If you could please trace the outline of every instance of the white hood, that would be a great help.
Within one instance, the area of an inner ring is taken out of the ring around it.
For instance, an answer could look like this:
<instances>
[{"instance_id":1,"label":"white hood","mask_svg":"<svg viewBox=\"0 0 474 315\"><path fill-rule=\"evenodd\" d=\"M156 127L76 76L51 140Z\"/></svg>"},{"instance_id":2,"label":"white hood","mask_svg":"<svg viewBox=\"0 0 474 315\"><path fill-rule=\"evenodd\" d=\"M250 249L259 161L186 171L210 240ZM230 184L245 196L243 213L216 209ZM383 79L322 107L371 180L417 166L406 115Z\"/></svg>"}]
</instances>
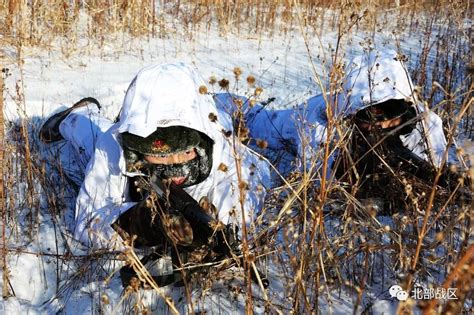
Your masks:
<instances>
[{"instance_id":1,"label":"white hood","mask_svg":"<svg viewBox=\"0 0 474 315\"><path fill-rule=\"evenodd\" d=\"M193 68L184 64L152 65L141 70L132 82L126 94L119 121L96 140L94 153L87 167L84 181L76 203L76 238L99 247L110 246L110 240L118 240L111 225L120 215L134 205L130 200L127 191L128 174L122 148L117 137L119 133L128 132L145 138L155 131L157 127L184 126L204 133L214 141L212 159L212 168L208 177L198 184L184 188L198 202L205 196L218 210L218 218L225 223L235 222L242 225L244 216L246 225L252 223L254 216L263 206L263 202L270 179L268 164L252 151L234 138L224 136L222 123L230 119L225 112L218 110L211 96L199 93L199 87L205 84ZM248 184L248 189L244 193L243 200L240 191L240 180Z\"/></svg>"},{"instance_id":2,"label":"white hood","mask_svg":"<svg viewBox=\"0 0 474 315\"><path fill-rule=\"evenodd\" d=\"M199 93L199 87L205 83L193 68L181 63L176 64L170 64L152 65L141 70L131 83L125 97L119 121L116 126L118 133L128 132L143 137L147 137L159 127L182 126L191 128L206 134L215 141L215 127L209 117L211 113L217 116L217 110L211 96Z\"/></svg>"},{"instance_id":3,"label":"white hood","mask_svg":"<svg viewBox=\"0 0 474 315\"><path fill-rule=\"evenodd\" d=\"M399 54L392 50L385 50L381 51L373 51L354 58L349 64L346 70L347 75L344 87L343 93L339 96L338 103L339 112L345 116L353 115L358 111L369 106L384 102L390 99L410 99L413 94L413 85L403 61L400 60Z\"/></svg>"},{"instance_id":4,"label":"white hood","mask_svg":"<svg viewBox=\"0 0 474 315\"><path fill-rule=\"evenodd\" d=\"M416 105L416 109L419 114L424 113L423 119L419 122L410 134L400 137L406 147L422 158L435 164L440 165L446 146L446 141L443 131L441 119L434 113L426 110L422 103L417 101L413 94L414 87L401 55L392 50L375 50L355 58L349 63L346 71L347 75L343 91L338 99L338 113L344 116L349 116L366 107L384 102L391 99L405 99Z\"/></svg>"}]
</instances>

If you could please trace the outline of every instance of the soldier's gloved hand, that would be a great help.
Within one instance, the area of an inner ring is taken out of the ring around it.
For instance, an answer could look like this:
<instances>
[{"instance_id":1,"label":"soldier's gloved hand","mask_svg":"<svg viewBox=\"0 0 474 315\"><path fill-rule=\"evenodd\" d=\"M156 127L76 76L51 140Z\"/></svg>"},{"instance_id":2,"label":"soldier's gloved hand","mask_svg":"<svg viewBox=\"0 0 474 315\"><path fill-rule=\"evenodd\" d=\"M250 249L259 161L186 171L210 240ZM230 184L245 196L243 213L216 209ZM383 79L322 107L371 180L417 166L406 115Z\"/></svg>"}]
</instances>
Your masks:
<instances>
[{"instance_id":1,"label":"soldier's gloved hand","mask_svg":"<svg viewBox=\"0 0 474 315\"><path fill-rule=\"evenodd\" d=\"M146 200L143 200L120 215L118 219L112 224L112 226L124 240L130 240L134 238L133 245L139 248L143 246L149 247L154 246L164 245L166 238L164 234L163 234L161 221L158 215L152 213L152 209L147 206Z\"/></svg>"},{"instance_id":2,"label":"soldier's gloved hand","mask_svg":"<svg viewBox=\"0 0 474 315\"><path fill-rule=\"evenodd\" d=\"M137 247L148 246L146 247L164 245L167 238L177 245L184 246L188 246L192 244L193 240L193 231L190 224L179 211L172 209L168 209L164 215L159 214L153 207L150 207L150 201L144 200L120 215L118 219L111 226L125 239L134 239L134 245Z\"/></svg>"},{"instance_id":3,"label":"soldier's gloved hand","mask_svg":"<svg viewBox=\"0 0 474 315\"><path fill-rule=\"evenodd\" d=\"M183 246L190 246L193 241L193 230L191 225L179 211L173 209L169 209L165 215L163 221L163 227L167 235L172 241L178 245Z\"/></svg>"}]
</instances>

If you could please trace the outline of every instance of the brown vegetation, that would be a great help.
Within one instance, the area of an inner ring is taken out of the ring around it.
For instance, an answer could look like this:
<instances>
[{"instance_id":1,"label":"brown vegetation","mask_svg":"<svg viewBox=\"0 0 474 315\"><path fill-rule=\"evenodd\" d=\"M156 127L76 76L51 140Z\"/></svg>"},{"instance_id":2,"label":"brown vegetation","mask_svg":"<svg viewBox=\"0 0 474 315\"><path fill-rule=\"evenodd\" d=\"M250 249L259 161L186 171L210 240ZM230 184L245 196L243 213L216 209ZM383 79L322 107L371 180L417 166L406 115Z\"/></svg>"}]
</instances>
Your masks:
<instances>
[{"instance_id":1,"label":"brown vegetation","mask_svg":"<svg viewBox=\"0 0 474 315\"><path fill-rule=\"evenodd\" d=\"M395 278L408 291L416 279L437 286L466 286L473 283L472 260L472 201L454 198L457 190L443 190L434 183L423 183L395 174L391 186L402 202L391 218L379 217L375 208L355 198L358 182L350 183L349 188L336 181L326 181L325 170L331 152L347 147L346 124L329 114L329 127L338 130L338 138L330 138L310 168L282 179L283 185L273 191L266 208L256 220L261 224L259 231L244 231L245 272L239 276L247 279L247 312L251 312L252 300L249 271L254 265L253 247L261 265L274 265L285 288L286 306L274 304L265 294L264 304L267 311L287 313L287 306L296 313L312 313L319 309L321 300L332 301L332 292L346 291L355 294L354 312L369 312L373 298L366 295L372 290L387 290ZM234 33L243 36L269 36L293 32L299 35L317 37L325 30L335 31L338 45L327 50L328 75L324 78L314 71L313 76L323 90L335 95L343 77L344 45L351 40L351 32L361 29L377 32L386 31L387 20L396 19L396 27L390 30L396 39L414 32L423 32L420 50L414 53L413 77L429 107L434 109L444 120L449 143L453 144L461 131L472 138L472 76L465 71L471 61L465 24L468 7L467 1L351 1L267 0L227 1L213 0L191 1L135 1L119 0L67 1L34 1L10 0L0 2L0 34L3 47L12 47L17 53L15 63L21 70L24 47L38 47L46 49L59 45L66 57L82 49L84 39L100 48L124 34L140 38L182 36L185 40L193 40L193 34L217 28L221 34ZM59 166L51 170L58 175L52 178L46 170L45 162L39 157L40 147L34 135L37 127L24 119L16 124L2 123L0 158L4 175L0 191L2 226L3 295L9 295L7 254L23 250L7 247L10 240L20 235L19 218L26 211L28 237L34 239L38 230L41 195L45 195L49 211L57 225L61 206L66 202L68 185ZM428 311L440 312L445 308L460 310L471 295L465 292L458 301L444 305L438 301L417 305ZM132 251L126 253L126 258L161 295ZM212 88L232 89L229 79L213 77L209 82ZM22 82L18 82L14 99L20 111L25 107ZM254 88L256 78L248 75L249 97L257 97L263 92L261 87ZM409 312L416 304L416 300L400 304L399 313ZM245 68L236 68L228 75L238 81L242 74L246 77ZM58 260L69 261L72 255L66 245L66 254L54 256ZM169 298L163 297L173 313L177 312ZM212 270L211 279L224 278L222 274ZM260 140L258 146L264 151L268 145ZM10 136L9 141L3 142L3 130ZM213 284L206 280L201 287L207 289ZM370 47L373 43L369 37L365 46ZM57 285L62 278L58 268ZM16 200L19 195L25 196L27 200ZM134 310L144 310L143 305L138 305ZM316 179L320 180L320 186L313 185ZM222 165L218 168L225 172L227 167ZM200 93L209 93L204 86ZM62 238L57 243L68 244ZM129 289L126 294L135 294Z\"/></svg>"}]
</instances>

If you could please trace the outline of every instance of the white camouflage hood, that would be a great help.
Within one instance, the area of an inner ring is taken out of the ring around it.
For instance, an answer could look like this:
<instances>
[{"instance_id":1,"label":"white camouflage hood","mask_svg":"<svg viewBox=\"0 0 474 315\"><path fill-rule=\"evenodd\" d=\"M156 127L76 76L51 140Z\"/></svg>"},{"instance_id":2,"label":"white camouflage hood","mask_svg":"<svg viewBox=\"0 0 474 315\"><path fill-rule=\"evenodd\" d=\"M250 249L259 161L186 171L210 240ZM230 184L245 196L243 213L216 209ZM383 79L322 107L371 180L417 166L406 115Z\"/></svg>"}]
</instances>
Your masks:
<instances>
[{"instance_id":1,"label":"white camouflage hood","mask_svg":"<svg viewBox=\"0 0 474 315\"><path fill-rule=\"evenodd\" d=\"M175 64L162 64L149 66L141 70L134 79L127 90L119 120L116 126L118 133L128 132L141 137L147 137L159 127L182 126L188 127L206 134L214 141L216 140L216 125L208 118L212 112L216 116L217 110L211 96L199 93L199 87L205 84L194 68L182 63Z\"/></svg>"},{"instance_id":2,"label":"white camouflage hood","mask_svg":"<svg viewBox=\"0 0 474 315\"><path fill-rule=\"evenodd\" d=\"M356 57L350 62L346 70L347 75L343 91L339 97L338 102L338 112L346 116L353 115L358 111L369 106L378 104L391 99L411 99L413 94L413 85L405 66L399 54L392 50L375 51Z\"/></svg>"},{"instance_id":3,"label":"white camouflage hood","mask_svg":"<svg viewBox=\"0 0 474 315\"><path fill-rule=\"evenodd\" d=\"M120 239L111 226L120 215L135 205L128 194L128 184L129 176L141 175L127 173L123 150L117 138L119 133L128 132L141 137L147 137L159 127L182 126L191 128L205 134L213 140L212 168L206 179L184 189L198 202L204 197L218 209L218 218L226 224L231 223L244 224L242 220L245 216L245 224L250 224L256 212L263 207L263 202L266 192L265 186L270 183L270 174L268 164L252 151L231 137L227 137L222 133L223 127L221 123L226 113L218 110L211 96L199 93L199 87L205 84L193 67L178 63L172 64L155 65L142 69L131 83L125 97L119 121L96 140L94 153L86 170L85 178L76 202L76 225L75 232L76 238L87 244L92 244L98 247L108 247L112 243L120 247ZM239 179L249 185L243 200L239 188ZM239 173L237 167L237 155L241 167ZM73 130L73 134L82 134Z\"/></svg>"}]
</instances>

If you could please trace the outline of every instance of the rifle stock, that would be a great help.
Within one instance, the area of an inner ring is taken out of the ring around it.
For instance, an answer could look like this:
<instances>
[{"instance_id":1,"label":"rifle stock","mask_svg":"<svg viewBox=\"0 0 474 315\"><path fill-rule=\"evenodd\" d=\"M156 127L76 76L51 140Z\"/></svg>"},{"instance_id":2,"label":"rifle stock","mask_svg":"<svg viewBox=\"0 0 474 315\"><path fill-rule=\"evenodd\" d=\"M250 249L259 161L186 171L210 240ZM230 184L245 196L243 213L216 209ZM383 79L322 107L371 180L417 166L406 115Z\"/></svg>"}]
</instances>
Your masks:
<instances>
[{"instance_id":1,"label":"rifle stock","mask_svg":"<svg viewBox=\"0 0 474 315\"><path fill-rule=\"evenodd\" d=\"M164 184L161 179L153 173L150 178L150 184L153 189L162 200L169 203L172 208L181 212L185 218L190 224L194 232L194 236L198 238L200 243L206 245L210 246L213 251L227 258L231 258L235 256L240 256L240 251L237 240L237 230L230 225L226 225L214 218L203 209L201 207L198 202L183 189L172 182L168 185ZM269 283L268 279L264 277L261 272L250 267L252 280L258 283L258 278L260 278L264 287L268 287ZM243 263L243 258L240 258L240 263Z\"/></svg>"},{"instance_id":2,"label":"rifle stock","mask_svg":"<svg viewBox=\"0 0 474 315\"><path fill-rule=\"evenodd\" d=\"M430 183L432 183L438 171L432 164L426 161L404 146L402 142L398 136L394 136L387 138L385 147L388 152L388 161L391 166L397 166L401 163L405 171L420 179ZM438 185L444 188L451 190L455 188L461 178L461 175L450 170L449 167L443 167L438 181Z\"/></svg>"}]
</instances>

